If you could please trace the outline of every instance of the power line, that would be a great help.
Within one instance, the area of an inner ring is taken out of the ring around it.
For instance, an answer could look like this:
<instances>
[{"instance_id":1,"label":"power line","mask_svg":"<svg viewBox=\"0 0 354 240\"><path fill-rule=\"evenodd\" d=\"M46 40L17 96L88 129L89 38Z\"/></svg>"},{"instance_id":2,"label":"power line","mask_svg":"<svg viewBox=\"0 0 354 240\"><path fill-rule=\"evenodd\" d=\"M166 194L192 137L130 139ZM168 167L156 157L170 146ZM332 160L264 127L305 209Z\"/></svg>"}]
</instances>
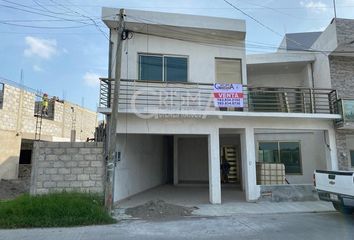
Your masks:
<instances>
[{"instance_id":1,"label":"power line","mask_svg":"<svg viewBox=\"0 0 354 240\"><path fill-rule=\"evenodd\" d=\"M106 33L104 32L94 19L87 15L82 14L65 6L60 3L57 2L53 0L49 0L52 2L55 4L56 4L62 7L63 8L68 10L78 15L89 19L97 29L106 39L110 40Z\"/></svg>"},{"instance_id":2,"label":"power line","mask_svg":"<svg viewBox=\"0 0 354 240\"><path fill-rule=\"evenodd\" d=\"M0 4L0 6L8 8L17 10L30 13L38 15L43 16L59 19L68 21L81 23L86 24L86 22L81 22L80 20L64 18L60 17L47 14L43 13L41 13L37 12L24 9L13 6L6 5L2 4Z\"/></svg>"},{"instance_id":3,"label":"power line","mask_svg":"<svg viewBox=\"0 0 354 240\"><path fill-rule=\"evenodd\" d=\"M130 30L133 32L146 35L147 34L154 36L183 41L187 41L209 46L219 47L221 46L225 48L235 49L239 49L241 50L245 48L242 46L236 46L233 44L226 44L224 43L231 40L226 37L223 38L219 36L214 36L198 30L176 29L172 30L176 33L181 33L178 35L182 37L173 37L169 36L169 37L163 35L151 33L143 32L141 31L142 27L140 30ZM247 43L247 50L252 51L250 49L277 50L284 50L288 51L284 53L280 52L276 52L279 54L287 54L291 53L298 54L302 52L309 53L320 53L324 54L337 53L354 53L354 51L330 51L318 50L310 48L310 49L305 48L297 50L285 48L280 46L276 46L267 44L254 42L254 43ZM162 23L139 17L127 15L127 19L130 18L144 24L149 24L147 23L155 24L155 27L171 31L171 29L166 26ZM223 41L223 42L219 44L207 43L202 43L199 41L197 41L190 38L194 36L195 37L202 37L207 39ZM185 37L189 37L188 39Z\"/></svg>"},{"instance_id":4,"label":"power line","mask_svg":"<svg viewBox=\"0 0 354 240\"><path fill-rule=\"evenodd\" d=\"M27 25L11 23L2 21L0 21L0 24L8 25L18 27L34 28L43 29L65 29L76 28L80 28L85 27L92 26L92 24L88 24L73 26L57 26L53 27L49 26L39 26Z\"/></svg>"},{"instance_id":5,"label":"power line","mask_svg":"<svg viewBox=\"0 0 354 240\"><path fill-rule=\"evenodd\" d=\"M82 21L81 21L77 19L71 19L59 17L39 12L38 11L43 11L42 9L34 8L30 7L26 5L16 3L6 0L2 0L2 1L13 4L19 6L29 8L37 11L28 10L18 7L1 4L0 5L1 6L13 9L30 13L39 15L53 18L58 19L65 21L79 22L84 24L85 25L75 26L70 26L66 27L60 26L56 27L40 26L17 24L9 22L2 21L1 24L11 25L13 26L31 28L55 29L76 28L78 28L92 25L96 27L101 34L107 39L109 39L107 35L101 28L97 22L91 17L80 13L64 6L61 6L65 9L75 14L75 15L71 14L67 14L65 15L73 16L78 15L84 18L86 20ZM37 1L33 0L36 4L46 10L50 13L55 14L61 14L63 13L54 12L47 8L43 7L43 5L38 3ZM54 3L55 3L60 6L62 5L52 0L50 1ZM91 22L93 24L88 24L87 21Z\"/></svg>"},{"instance_id":6,"label":"power line","mask_svg":"<svg viewBox=\"0 0 354 240\"><path fill-rule=\"evenodd\" d=\"M121 6L121 8L132 9L176 9L195 10L193 9L200 10L229 10L229 8L223 7L188 7L166 6L134 6L124 5L126 6ZM295 10L297 9L301 10L308 9L331 9L334 7L330 6L309 6L307 7L276 7L273 9L286 10ZM102 7L102 5L84 4L63 4L61 5L67 6L78 7L91 8L98 7ZM265 8L264 5L257 5L260 7L243 7L240 9L247 10L262 10ZM337 8L353 8L354 6L354 5L338 5ZM44 6L56 6L53 4L41 4ZM258 6L255 4L250 4L253 5Z\"/></svg>"},{"instance_id":7,"label":"power line","mask_svg":"<svg viewBox=\"0 0 354 240\"><path fill-rule=\"evenodd\" d=\"M272 28L263 23L251 15L241 9L227 0L222 0L226 3L235 9L240 12L244 15L248 17L257 23L261 26L267 29L277 35L281 37L283 37L288 40L292 42L301 47L304 47L303 44L300 43L295 40L292 39L285 35L286 36L282 36L284 35L278 32ZM321 52L326 55L323 51L319 51ZM314 50L311 48L309 48L309 50ZM316 51L318 51L317 49Z\"/></svg>"}]
</instances>

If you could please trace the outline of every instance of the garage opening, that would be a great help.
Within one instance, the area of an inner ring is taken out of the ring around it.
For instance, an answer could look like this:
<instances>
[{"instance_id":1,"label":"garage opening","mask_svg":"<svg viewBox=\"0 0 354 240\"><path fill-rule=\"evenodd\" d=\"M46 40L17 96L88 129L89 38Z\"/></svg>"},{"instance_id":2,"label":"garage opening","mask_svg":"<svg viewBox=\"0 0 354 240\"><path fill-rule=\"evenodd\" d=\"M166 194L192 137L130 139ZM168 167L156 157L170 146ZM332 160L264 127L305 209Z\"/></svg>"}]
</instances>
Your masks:
<instances>
[{"instance_id":1,"label":"garage opening","mask_svg":"<svg viewBox=\"0 0 354 240\"><path fill-rule=\"evenodd\" d=\"M171 203L187 205L205 204L209 203L209 170L208 135L171 135L123 134L118 136L118 149L121 153L121 160L117 165L115 172L114 197L114 202L128 206L132 206L146 203L151 200L163 200ZM241 164L240 135L230 134L220 135L220 175L222 172L223 157L230 167L224 179L220 179L222 188L222 202L244 201L244 194L242 191L242 175Z\"/></svg>"}]
</instances>

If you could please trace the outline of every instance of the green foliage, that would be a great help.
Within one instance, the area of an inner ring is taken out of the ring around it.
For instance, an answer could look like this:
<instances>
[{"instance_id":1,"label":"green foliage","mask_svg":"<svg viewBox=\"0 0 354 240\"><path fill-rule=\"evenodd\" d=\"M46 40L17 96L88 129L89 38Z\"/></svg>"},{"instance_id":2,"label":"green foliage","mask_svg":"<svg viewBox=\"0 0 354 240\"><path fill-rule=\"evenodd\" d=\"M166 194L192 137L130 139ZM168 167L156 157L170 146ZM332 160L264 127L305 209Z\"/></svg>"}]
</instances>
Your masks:
<instances>
[{"instance_id":1,"label":"green foliage","mask_svg":"<svg viewBox=\"0 0 354 240\"><path fill-rule=\"evenodd\" d=\"M0 202L0 228L17 228L40 227L59 227L78 226L98 224L109 224L117 222L105 211L103 204L103 198L97 195L82 193L64 193L54 193L46 195L33 196L25 195L19 197L13 200L9 201Z\"/></svg>"}]
</instances>

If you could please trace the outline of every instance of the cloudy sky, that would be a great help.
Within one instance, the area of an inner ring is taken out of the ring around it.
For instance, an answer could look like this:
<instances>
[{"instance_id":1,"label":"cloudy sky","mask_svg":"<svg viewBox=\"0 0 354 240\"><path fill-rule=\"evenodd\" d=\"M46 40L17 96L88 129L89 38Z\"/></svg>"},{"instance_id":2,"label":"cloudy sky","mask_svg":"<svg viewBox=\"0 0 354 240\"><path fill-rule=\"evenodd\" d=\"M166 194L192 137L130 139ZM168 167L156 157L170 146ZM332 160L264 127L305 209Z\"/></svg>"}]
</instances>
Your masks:
<instances>
[{"instance_id":1,"label":"cloudy sky","mask_svg":"<svg viewBox=\"0 0 354 240\"><path fill-rule=\"evenodd\" d=\"M123 0L119 1L107 0L0 0L0 77L19 82L22 68L24 75L24 84L31 87L65 99L95 110L97 105L99 88L98 77L107 76L108 42L106 37L108 30L100 20L101 6L124 8L214 16L243 19L247 20L247 38L248 54L275 51L282 38L279 34L309 31L321 31L329 24L334 15L333 10L332 0L227 0L272 29L273 32L261 26L253 20L233 8L222 0ZM344 18L354 18L354 0L337 0L337 16Z\"/></svg>"}]
</instances>

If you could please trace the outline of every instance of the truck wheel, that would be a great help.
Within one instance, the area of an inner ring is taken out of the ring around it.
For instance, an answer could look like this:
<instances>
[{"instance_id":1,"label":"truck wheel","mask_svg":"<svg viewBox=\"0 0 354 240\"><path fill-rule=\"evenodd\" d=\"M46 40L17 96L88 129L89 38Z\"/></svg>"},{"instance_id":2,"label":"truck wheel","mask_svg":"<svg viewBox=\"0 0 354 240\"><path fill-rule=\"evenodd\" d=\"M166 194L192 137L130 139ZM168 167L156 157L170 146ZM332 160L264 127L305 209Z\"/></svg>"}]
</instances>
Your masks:
<instances>
[{"instance_id":1,"label":"truck wheel","mask_svg":"<svg viewBox=\"0 0 354 240\"><path fill-rule=\"evenodd\" d=\"M339 203L334 203L334 202L332 203L334 208L338 211L342 213L347 215L351 215L353 212L353 208L350 207L346 207Z\"/></svg>"}]
</instances>

